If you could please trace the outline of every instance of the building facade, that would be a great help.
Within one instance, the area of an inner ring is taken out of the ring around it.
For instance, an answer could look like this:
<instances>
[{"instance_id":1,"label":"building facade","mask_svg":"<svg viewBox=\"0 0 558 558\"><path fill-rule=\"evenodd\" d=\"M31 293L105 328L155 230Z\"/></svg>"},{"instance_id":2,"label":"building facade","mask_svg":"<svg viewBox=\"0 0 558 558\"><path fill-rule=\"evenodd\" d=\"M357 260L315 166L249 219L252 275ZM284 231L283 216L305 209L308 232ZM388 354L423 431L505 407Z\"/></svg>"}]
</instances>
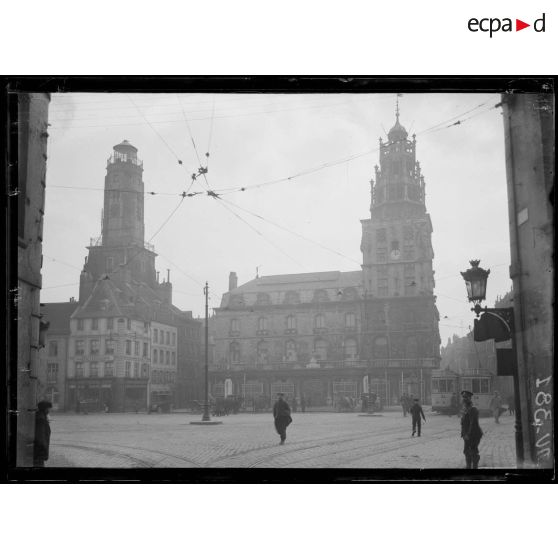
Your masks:
<instances>
[{"instance_id":1,"label":"building facade","mask_svg":"<svg viewBox=\"0 0 558 558\"><path fill-rule=\"evenodd\" d=\"M389 131L387 143L380 140L380 166L376 167L376 179L371 182L371 217L362 222L363 269L350 272L325 272L259 277L238 287L236 273L230 274L229 287L211 321L212 355L212 392L214 396L238 395L249 400L259 398L271 401L277 392L284 392L290 398L304 399L307 404L334 407L345 397L356 401L364 393L374 392L385 404L397 404L403 393L418 395L425 401L429 400L430 372L439 365L439 349L438 314L435 303L432 263L431 222L425 206L425 184L415 154L416 142L408 140L397 113L395 126Z\"/></svg>"},{"instance_id":2,"label":"building facade","mask_svg":"<svg viewBox=\"0 0 558 558\"><path fill-rule=\"evenodd\" d=\"M554 366L554 225L553 221L555 173L555 97L553 93L531 94L510 94L502 94L511 249L510 276L513 282L516 344L524 450L525 459L539 467L554 468L553 370Z\"/></svg>"},{"instance_id":3,"label":"building facade","mask_svg":"<svg viewBox=\"0 0 558 558\"><path fill-rule=\"evenodd\" d=\"M239 395L249 400L273 398L277 392L284 392L288 398L304 398L308 406L332 406L341 396L356 398L362 391L362 381L367 365L360 358L360 333L362 289L360 272L336 272L329 272L271 276L257 278L239 287L235 273L231 273L228 292L224 296L211 321L211 335L213 342L212 369L212 394L217 397L227 395Z\"/></svg>"},{"instance_id":4,"label":"building facade","mask_svg":"<svg viewBox=\"0 0 558 558\"><path fill-rule=\"evenodd\" d=\"M107 163L101 236L91 240L80 278L79 305L70 317L70 340L67 369L66 408L80 410L135 411L151 409L152 405L170 408L174 400L174 393L178 377L182 379L191 370L179 370L179 331L194 322L190 315L173 306L170 273L161 282L155 267L155 248L144 241L144 187L142 179L143 164L137 157L137 149L125 140L116 146ZM199 336L193 331L194 340L199 341Z\"/></svg>"},{"instance_id":5,"label":"building facade","mask_svg":"<svg viewBox=\"0 0 558 558\"><path fill-rule=\"evenodd\" d=\"M40 351L40 368L38 382L39 399L45 399L51 401L53 411L66 411L66 386L67 370L70 346L70 317L79 304L72 298L69 302L57 303L41 303L41 311L44 320L48 323L45 339L45 345Z\"/></svg>"},{"instance_id":6,"label":"building facade","mask_svg":"<svg viewBox=\"0 0 558 558\"><path fill-rule=\"evenodd\" d=\"M38 397L39 350L44 342L43 337L45 326L40 310L40 293L42 285L42 243L46 177L48 109L51 95L39 93L20 93L10 95L10 103L16 104L17 122L15 126L10 127L9 152L10 160L18 163L11 166L9 177L11 200L17 200L17 227L18 249L17 271L9 267L10 278L17 276L17 295L13 295L9 310L8 323L15 323L17 317L17 363L11 361L5 370L16 370L16 374L10 377L8 392L10 415L10 454L15 457L15 466L33 466L34 419ZM14 341L14 331L9 327L10 342Z\"/></svg>"},{"instance_id":7,"label":"building facade","mask_svg":"<svg viewBox=\"0 0 558 558\"><path fill-rule=\"evenodd\" d=\"M418 395L426 402L429 398L430 372L439 366L439 319L434 292L433 253L431 238L433 230L430 217L426 210L425 197L425 183L420 164L416 159L416 137L409 140L407 132L400 123L398 110L395 124L389 132L387 142L379 141L380 165L375 167L375 180L371 180L371 196L370 219L362 221L363 282L364 286L363 319L364 355L370 362L371 376L379 381L384 374L386 395L391 402L402 395Z\"/></svg>"},{"instance_id":8,"label":"building facade","mask_svg":"<svg viewBox=\"0 0 558 558\"><path fill-rule=\"evenodd\" d=\"M512 347L510 341L496 342L492 339L480 342L474 341L472 331L466 335L461 337L455 335L447 340L446 345L441 348L441 360L440 367L444 369L448 368L452 371L461 374L468 374L480 372L487 372L493 375L492 387L498 391L505 401L514 396L513 376L498 375L497 358L497 349L508 348ZM513 293L509 292L502 297L497 299L494 306L498 309L513 306Z\"/></svg>"}]
</instances>

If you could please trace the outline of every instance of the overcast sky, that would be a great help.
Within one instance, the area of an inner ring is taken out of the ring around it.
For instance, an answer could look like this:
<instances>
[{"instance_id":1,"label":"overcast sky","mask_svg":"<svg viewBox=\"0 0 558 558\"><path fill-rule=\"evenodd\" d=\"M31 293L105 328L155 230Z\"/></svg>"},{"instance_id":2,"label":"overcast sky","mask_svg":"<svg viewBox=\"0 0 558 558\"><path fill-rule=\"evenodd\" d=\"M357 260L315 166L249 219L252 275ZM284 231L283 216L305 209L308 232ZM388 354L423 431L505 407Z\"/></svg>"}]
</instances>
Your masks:
<instances>
[{"instance_id":1,"label":"overcast sky","mask_svg":"<svg viewBox=\"0 0 558 558\"><path fill-rule=\"evenodd\" d=\"M241 95L237 94L53 94L50 106L42 302L64 301L78 296L79 276L91 237L100 236L106 161L116 144L127 138L137 149L144 166L145 191L158 193L145 196L145 240L154 243L162 278L171 269L175 306L203 315L203 283L209 281L212 307L218 306L223 292L227 291L229 271L236 271L241 285L259 275L360 269L361 219L370 218L370 180L379 161L378 142L394 124L396 94ZM511 287L508 269L510 257L502 115L497 94L406 94L400 98L400 120L409 133L417 133L417 154L426 182L426 203L433 222L434 265L442 344L454 333L464 335L474 320L459 271L467 269L471 258L481 259L481 266L491 268L488 289L488 304ZM206 195L207 184L200 177L188 191L203 193L183 200L178 194L190 188L190 175L200 166L192 143L192 137L203 165L209 152L208 188L222 193L222 201ZM461 124L447 127L460 119Z\"/></svg>"}]
</instances>

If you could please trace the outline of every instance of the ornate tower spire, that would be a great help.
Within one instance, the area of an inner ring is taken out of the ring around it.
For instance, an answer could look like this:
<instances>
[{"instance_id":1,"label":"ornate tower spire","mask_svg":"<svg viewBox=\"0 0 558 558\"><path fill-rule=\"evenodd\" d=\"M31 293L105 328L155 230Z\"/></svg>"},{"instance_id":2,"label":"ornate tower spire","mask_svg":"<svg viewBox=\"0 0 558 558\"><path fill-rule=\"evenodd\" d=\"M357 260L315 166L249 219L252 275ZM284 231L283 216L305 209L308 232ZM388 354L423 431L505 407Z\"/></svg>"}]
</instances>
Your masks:
<instances>
[{"instance_id":1,"label":"ornate tower spire","mask_svg":"<svg viewBox=\"0 0 558 558\"><path fill-rule=\"evenodd\" d=\"M401 95L399 92L396 97L396 113L395 111L396 119L397 124L399 121L399 117L400 113L399 108L399 98Z\"/></svg>"}]
</instances>

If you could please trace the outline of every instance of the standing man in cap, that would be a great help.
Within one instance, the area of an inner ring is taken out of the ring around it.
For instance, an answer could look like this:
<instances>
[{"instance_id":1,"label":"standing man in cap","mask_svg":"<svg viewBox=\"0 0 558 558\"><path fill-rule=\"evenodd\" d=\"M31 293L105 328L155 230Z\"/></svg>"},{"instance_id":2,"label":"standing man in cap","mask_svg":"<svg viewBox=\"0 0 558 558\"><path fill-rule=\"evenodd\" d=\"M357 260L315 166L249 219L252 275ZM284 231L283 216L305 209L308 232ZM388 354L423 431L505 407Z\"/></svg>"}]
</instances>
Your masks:
<instances>
[{"instance_id":1,"label":"standing man in cap","mask_svg":"<svg viewBox=\"0 0 558 558\"><path fill-rule=\"evenodd\" d=\"M37 404L38 409L35 415L35 431L34 446L33 467L44 467L44 463L49 457L49 448L51 431L48 419L48 413L53 404L49 401L43 400Z\"/></svg>"},{"instance_id":2,"label":"standing man in cap","mask_svg":"<svg viewBox=\"0 0 558 558\"><path fill-rule=\"evenodd\" d=\"M473 406L472 398L473 393L464 389L461 393L463 401L463 414L461 420L461 436L464 441L464 448L463 452L466 459L466 468L470 468L477 469L480 458L478 447L483 433L479 424L479 414L477 408Z\"/></svg>"},{"instance_id":3,"label":"standing man in cap","mask_svg":"<svg viewBox=\"0 0 558 558\"><path fill-rule=\"evenodd\" d=\"M280 445L284 445L286 438L286 430L288 426L292 421L291 414L291 410L288 404L284 399L284 393L277 393L277 400L274 405L273 410L274 422L277 433L280 435Z\"/></svg>"},{"instance_id":4,"label":"standing man in cap","mask_svg":"<svg viewBox=\"0 0 558 558\"><path fill-rule=\"evenodd\" d=\"M413 438L418 429L418 437L422 436L421 435L421 414L423 419L425 422L425 416L422 408L420 404L418 398L414 398L414 402L410 409L410 413L412 417L412 436Z\"/></svg>"}]
</instances>

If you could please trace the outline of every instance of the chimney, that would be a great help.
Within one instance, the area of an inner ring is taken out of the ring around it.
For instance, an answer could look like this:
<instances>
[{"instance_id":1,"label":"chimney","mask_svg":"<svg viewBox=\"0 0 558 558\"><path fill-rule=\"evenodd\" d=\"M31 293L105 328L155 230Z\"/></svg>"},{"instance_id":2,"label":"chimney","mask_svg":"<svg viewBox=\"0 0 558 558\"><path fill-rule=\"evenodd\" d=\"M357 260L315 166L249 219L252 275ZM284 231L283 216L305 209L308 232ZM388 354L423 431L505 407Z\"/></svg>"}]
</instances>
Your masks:
<instances>
[{"instance_id":1,"label":"chimney","mask_svg":"<svg viewBox=\"0 0 558 558\"><path fill-rule=\"evenodd\" d=\"M74 303L75 302L75 298L73 297L70 298L70 303Z\"/></svg>"},{"instance_id":2,"label":"chimney","mask_svg":"<svg viewBox=\"0 0 558 558\"><path fill-rule=\"evenodd\" d=\"M229 277L229 292L237 288L237 274L234 272L230 272Z\"/></svg>"},{"instance_id":3,"label":"chimney","mask_svg":"<svg viewBox=\"0 0 558 558\"><path fill-rule=\"evenodd\" d=\"M167 283L170 283L170 270L171 269L167 268Z\"/></svg>"}]
</instances>

